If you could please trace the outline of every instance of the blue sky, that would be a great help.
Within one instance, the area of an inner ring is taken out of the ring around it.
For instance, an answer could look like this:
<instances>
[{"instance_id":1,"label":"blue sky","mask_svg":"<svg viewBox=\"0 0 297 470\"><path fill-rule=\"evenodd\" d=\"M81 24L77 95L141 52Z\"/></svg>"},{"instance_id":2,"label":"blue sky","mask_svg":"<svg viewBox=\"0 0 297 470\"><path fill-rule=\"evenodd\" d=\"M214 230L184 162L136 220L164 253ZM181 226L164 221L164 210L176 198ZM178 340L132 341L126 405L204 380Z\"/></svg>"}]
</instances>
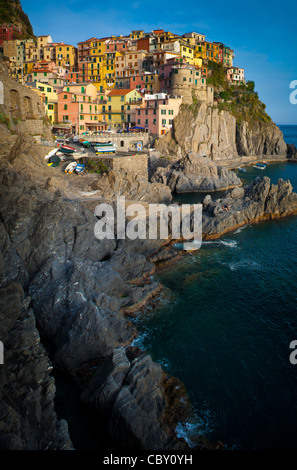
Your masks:
<instances>
[{"instance_id":1,"label":"blue sky","mask_svg":"<svg viewBox=\"0 0 297 470\"><path fill-rule=\"evenodd\" d=\"M163 28L178 34L193 31L204 33L209 41L221 41L233 48L235 52L234 64L244 68L247 79L254 80L261 100L266 104L268 113L277 124L297 124L297 105L290 104L290 82L297 79L297 2L293 0L257 0L239 1L241 0L190 2L184 3L180 1L134 0L127 2L120 0L113 0L112 2L72 0L53 0L40 2L40 0L21 0L23 9L29 16L35 35L50 34L55 42L63 41L74 45L93 36L102 37L114 34L127 34L133 29L143 29L147 31L158 28Z\"/></svg>"}]
</instances>

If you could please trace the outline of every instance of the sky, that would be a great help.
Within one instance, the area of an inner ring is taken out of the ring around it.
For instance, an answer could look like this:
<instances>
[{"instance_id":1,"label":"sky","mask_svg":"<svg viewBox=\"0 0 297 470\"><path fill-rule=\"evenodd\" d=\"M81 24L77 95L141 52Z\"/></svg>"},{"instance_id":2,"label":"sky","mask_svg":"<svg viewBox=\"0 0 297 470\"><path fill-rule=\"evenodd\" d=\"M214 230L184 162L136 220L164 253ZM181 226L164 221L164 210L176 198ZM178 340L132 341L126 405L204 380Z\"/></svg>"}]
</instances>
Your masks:
<instances>
[{"instance_id":1,"label":"sky","mask_svg":"<svg viewBox=\"0 0 297 470\"><path fill-rule=\"evenodd\" d=\"M54 42L62 41L76 46L80 42L94 36L99 38L111 35L127 35L133 29L142 29L146 32L160 28L179 34L195 31L206 35L206 40L223 42L234 50L235 54L234 64L245 69L246 80L253 80L260 98L267 106L266 110L274 122L280 125L292 124L297 126L297 104L290 103L290 96L294 89L290 88L291 81L297 81L297 0L249 0L245 1L235 0L217 0L185 3L175 0L132 0L128 3L121 0L106 1L60 0L21 0L24 12L28 14L35 35L50 34Z\"/></svg>"}]
</instances>

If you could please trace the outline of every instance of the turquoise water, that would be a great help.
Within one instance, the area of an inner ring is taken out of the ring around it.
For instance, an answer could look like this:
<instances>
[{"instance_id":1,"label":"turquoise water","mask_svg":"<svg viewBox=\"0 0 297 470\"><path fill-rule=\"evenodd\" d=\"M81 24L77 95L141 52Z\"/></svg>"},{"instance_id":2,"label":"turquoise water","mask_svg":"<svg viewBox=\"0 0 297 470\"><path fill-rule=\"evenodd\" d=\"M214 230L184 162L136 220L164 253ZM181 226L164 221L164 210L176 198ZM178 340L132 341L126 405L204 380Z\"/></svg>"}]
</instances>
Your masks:
<instances>
[{"instance_id":1,"label":"turquoise water","mask_svg":"<svg viewBox=\"0 0 297 470\"><path fill-rule=\"evenodd\" d=\"M198 252L186 255L181 261L159 273L158 278L169 289L163 295L163 302L153 311L148 309L136 322L141 336L136 343L145 349L172 374L178 376L185 384L195 410L195 418L184 431L190 439L192 432L199 431L212 440L221 440L230 449L297 449L297 367L289 363L290 342L297 339L297 216L250 225L230 233L217 241L205 242ZM297 192L297 164L283 163L272 163L263 172L250 167L244 175L246 182L257 176L268 175L274 183L280 178L289 178ZM297 143L297 127L282 126L286 143Z\"/></svg>"}]
</instances>

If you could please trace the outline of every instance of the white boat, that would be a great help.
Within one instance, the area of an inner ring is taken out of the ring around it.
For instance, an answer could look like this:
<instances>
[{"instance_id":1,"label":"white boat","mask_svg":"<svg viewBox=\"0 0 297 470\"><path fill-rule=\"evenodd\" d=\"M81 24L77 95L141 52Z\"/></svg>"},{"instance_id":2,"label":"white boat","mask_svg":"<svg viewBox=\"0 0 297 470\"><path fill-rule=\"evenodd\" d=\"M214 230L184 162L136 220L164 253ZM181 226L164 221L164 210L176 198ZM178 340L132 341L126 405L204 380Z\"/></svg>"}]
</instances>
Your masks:
<instances>
[{"instance_id":1,"label":"white boat","mask_svg":"<svg viewBox=\"0 0 297 470\"><path fill-rule=\"evenodd\" d=\"M238 167L238 170L242 172L246 172L246 169L242 167Z\"/></svg>"},{"instance_id":2,"label":"white boat","mask_svg":"<svg viewBox=\"0 0 297 470\"><path fill-rule=\"evenodd\" d=\"M99 146L95 146L94 149L97 155L98 154L102 154L115 153L117 149L117 147L116 145L112 145L110 146L102 146L104 147Z\"/></svg>"},{"instance_id":3,"label":"white boat","mask_svg":"<svg viewBox=\"0 0 297 470\"><path fill-rule=\"evenodd\" d=\"M77 165L77 162L74 161L74 162L69 163L65 169L65 173L72 174L74 171Z\"/></svg>"},{"instance_id":4,"label":"white boat","mask_svg":"<svg viewBox=\"0 0 297 470\"><path fill-rule=\"evenodd\" d=\"M264 170L266 167L266 165L264 165L258 163L258 164L252 166L257 169Z\"/></svg>"}]
</instances>

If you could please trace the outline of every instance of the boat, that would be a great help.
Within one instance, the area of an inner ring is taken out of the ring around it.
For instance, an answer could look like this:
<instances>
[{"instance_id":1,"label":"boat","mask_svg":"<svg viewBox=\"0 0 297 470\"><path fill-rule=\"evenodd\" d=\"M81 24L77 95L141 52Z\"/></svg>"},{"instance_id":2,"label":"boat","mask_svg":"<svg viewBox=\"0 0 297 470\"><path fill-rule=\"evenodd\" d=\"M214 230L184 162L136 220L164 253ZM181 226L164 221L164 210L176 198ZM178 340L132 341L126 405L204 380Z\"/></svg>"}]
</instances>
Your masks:
<instances>
[{"instance_id":1,"label":"boat","mask_svg":"<svg viewBox=\"0 0 297 470\"><path fill-rule=\"evenodd\" d=\"M83 164L76 164L76 166L74 170L77 174L82 174L85 170L85 165Z\"/></svg>"},{"instance_id":2,"label":"boat","mask_svg":"<svg viewBox=\"0 0 297 470\"><path fill-rule=\"evenodd\" d=\"M259 163L255 163L257 164L253 165L254 168L264 170L266 167L266 165Z\"/></svg>"},{"instance_id":3,"label":"boat","mask_svg":"<svg viewBox=\"0 0 297 470\"><path fill-rule=\"evenodd\" d=\"M238 170L242 172L246 172L246 169L242 167L238 167Z\"/></svg>"},{"instance_id":4,"label":"boat","mask_svg":"<svg viewBox=\"0 0 297 470\"><path fill-rule=\"evenodd\" d=\"M82 144L83 147L86 148L90 148L92 144L88 141L83 141Z\"/></svg>"},{"instance_id":5,"label":"boat","mask_svg":"<svg viewBox=\"0 0 297 470\"><path fill-rule=\"evenodd\" d=\"M95 146L94 149L97 155L98 154L105 154L109 153L113 154L116 153L117 147L112 145L113 146Z\"/></svg>"},{"instance_id":6,"label":"boat","mask_svg":"<svg viewBox=\"0 0 297 470\"><path fill-rule=\"evenodd\" d=\"M76 149L67 145L64 144L60 146L59 149L61 151L64 153L73 153L77 150Z\"/></svg>"},{"instance_id":7,"label":"boat","mask_svg":"<svg viewBox=\"0 0 297 470\"><path fill-rule=\"evenodd\" d=\"M91 145L95 147L96 146L104 147L109 146L115 146L116 148L116 144L114 144L110 141L106 142L92 142Z\"/></svg>"},{"instance_id":8,"label":"boat","mask_svg":"<svg viewBox=\"0 0 297 470\"><path fill-rule=\"evenodd\" d=\"M48 161L47 165L49 166L56 167L60 164L61 160L60 157L55 154L49 157Z\"/></svg>"},{"instance_id":9,"label":"boat","mask_svg":"<svg viewBox=\"0 0 297 470\"><path fill-rule=\"evenodd\" d=\"M78 152L77 151L75 152L72 154L71 153L71 157L75 159L76 160L81 159L79 158L87 157L88 155L88 153L86 151Z\"/></svg>"},{"instance_id":10,"label":"boat","mask_svg":"<svg viewBox=\"0 0 297 470\"><path fill-rule=\"evenodd\" d=\"M74 162L69 163L65 169L65 171L64 169L65 173L72 174L75 169L77 165L77 162L74 161Z\"/></svg>"}]
</instances>

